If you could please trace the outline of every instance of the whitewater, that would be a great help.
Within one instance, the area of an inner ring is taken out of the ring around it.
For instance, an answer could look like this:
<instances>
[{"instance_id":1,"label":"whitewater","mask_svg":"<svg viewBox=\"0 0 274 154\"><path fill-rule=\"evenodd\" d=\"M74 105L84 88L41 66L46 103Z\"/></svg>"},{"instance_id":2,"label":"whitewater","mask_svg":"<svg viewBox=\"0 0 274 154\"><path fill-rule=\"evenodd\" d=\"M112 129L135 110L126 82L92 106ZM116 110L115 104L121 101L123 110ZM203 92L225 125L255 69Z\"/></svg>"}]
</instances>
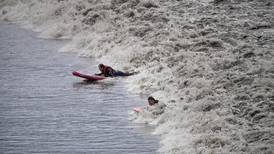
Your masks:
<instances>
[{"instance_id":1,"label":"whitewater","mask_svg":"<svg viewBox=\"0 0 274 154\"><path fill-rule=\"evenodd\" d=\"M156 127L154 133L161 137L159 153L175 154L210 153L261 153L268 154L273 153L274 149L274 44L274 2L269 0L130 0L38 0L0 0L0 20L15 23L25 28L38 32L39 37L47 39L68 39L69 43L60 49L61 52L76 52L79 56L92 57L98 61L126 71L138 71L138 74L126 79L128 90L135 93L151 95L167 105L165 113L156 118L142 120Z\"/></svg>"}]
</instances>

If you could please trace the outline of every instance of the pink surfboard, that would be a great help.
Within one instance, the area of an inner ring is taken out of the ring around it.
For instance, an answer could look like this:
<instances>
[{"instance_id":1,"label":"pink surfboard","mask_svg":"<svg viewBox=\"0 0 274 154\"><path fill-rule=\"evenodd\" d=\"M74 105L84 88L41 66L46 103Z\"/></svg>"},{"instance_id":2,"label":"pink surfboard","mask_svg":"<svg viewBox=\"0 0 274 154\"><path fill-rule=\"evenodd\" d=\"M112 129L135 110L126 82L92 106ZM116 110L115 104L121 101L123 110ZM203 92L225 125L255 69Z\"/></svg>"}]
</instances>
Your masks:
<instances>
[{"instance_id":1,"label":"pink surfboard","mask_svg":"<svg viewBox=\"0 0 274 154\"><path fill-rule=\"evenodd\" d=\"M105 79L106 77L99 76L93 75L88 75L80 73L76 71L72 72L73 75L77 77L83 78L89 81L96 81Z\"/></svg>"},{"instance_id":2,"label":"pink surfboard","mask_svg":"<svg viewBox=\"0 0 274 154\"><path fill-rule=\"evenodd\" d=\"M132 111L138 112L136 113L142 112L142 108L136 107L132 109L134 110Z\"/></svg>"}]
</instances>

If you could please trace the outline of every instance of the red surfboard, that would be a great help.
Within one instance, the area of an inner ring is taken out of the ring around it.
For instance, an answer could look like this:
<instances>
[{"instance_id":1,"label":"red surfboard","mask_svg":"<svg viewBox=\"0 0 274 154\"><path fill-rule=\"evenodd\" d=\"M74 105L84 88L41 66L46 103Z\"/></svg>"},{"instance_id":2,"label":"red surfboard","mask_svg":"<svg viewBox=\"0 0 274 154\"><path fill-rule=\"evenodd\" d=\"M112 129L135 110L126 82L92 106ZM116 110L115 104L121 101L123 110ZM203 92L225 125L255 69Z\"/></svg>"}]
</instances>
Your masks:
<instances>
[{"instance_id":1,"label":"red surfboard","mask_svg":"<svg viewBox=\"0 0 274 154\"><path fill-rule=\"evenodd\" d=\"M77 77L83 78L89 81L96 81L105 79L107 77L103 77L94 75L88 75L80 73L76 71L72 72L73 75Z\"/></svg>"}]
</instances>

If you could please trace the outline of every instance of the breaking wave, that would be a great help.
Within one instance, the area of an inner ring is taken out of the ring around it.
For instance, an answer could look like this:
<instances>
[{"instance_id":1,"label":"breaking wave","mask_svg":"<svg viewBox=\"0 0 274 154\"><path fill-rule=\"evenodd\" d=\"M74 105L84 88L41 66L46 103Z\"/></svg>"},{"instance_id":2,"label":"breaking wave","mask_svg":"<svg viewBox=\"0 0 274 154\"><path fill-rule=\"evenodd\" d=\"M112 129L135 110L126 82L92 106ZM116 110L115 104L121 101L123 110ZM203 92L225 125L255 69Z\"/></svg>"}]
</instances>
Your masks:
<instances>
[{"instance_id":1,"label":"breaking wave","mask_svg":"<svg viewBox=\"0 0 274 154\"><path fill-rule=\"evenodd\" d=\"M152 95L168 105L166 112L157 119L154 119L154 123L157 127L154 133L161 135L161 153L255 153L270 153L274 151L274 65L274 11L274 2L270 0L173 0L166 1L162 0L107 0L103 1L93 0L1 0L0 5L0 20L16 23L40 33L38 37L50 39L70 39L72 40L59 51L66 52L76 52L83 56L93 57L104 63L129 71L134 70L141 73L127 79L128 87L132 92L141 93Z\"/></svg>"}]
</instances>

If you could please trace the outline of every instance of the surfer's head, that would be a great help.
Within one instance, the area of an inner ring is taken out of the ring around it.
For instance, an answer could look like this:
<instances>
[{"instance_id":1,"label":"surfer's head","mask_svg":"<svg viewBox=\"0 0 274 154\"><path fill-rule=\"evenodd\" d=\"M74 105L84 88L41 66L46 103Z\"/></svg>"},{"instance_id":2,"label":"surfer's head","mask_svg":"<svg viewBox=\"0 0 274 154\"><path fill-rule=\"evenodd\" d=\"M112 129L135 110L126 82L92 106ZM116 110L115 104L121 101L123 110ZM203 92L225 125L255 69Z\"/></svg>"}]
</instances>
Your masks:
<instances>
[{"instance_id":1,"label":"surfer's head","mask_svg":"<svg viewBox=\"0 0 274 154\"><path fill-rule=\"evenodd\" d=\"M98 66L99 70L103 71L102 70L106 67L105 66L104 64L99 64Z\"/></svg>"},{"instance_id":2,"label":"surfer's head","mask_svg":"<svg viewBox=\"0 0 274 154\"><path fill-rule=\"evenodd\" d=\"M158 103L158 100L154 99L151 95L149 98L148 96L148 102L150 106L154 105Z\"/></svg>"}]
</instances>

